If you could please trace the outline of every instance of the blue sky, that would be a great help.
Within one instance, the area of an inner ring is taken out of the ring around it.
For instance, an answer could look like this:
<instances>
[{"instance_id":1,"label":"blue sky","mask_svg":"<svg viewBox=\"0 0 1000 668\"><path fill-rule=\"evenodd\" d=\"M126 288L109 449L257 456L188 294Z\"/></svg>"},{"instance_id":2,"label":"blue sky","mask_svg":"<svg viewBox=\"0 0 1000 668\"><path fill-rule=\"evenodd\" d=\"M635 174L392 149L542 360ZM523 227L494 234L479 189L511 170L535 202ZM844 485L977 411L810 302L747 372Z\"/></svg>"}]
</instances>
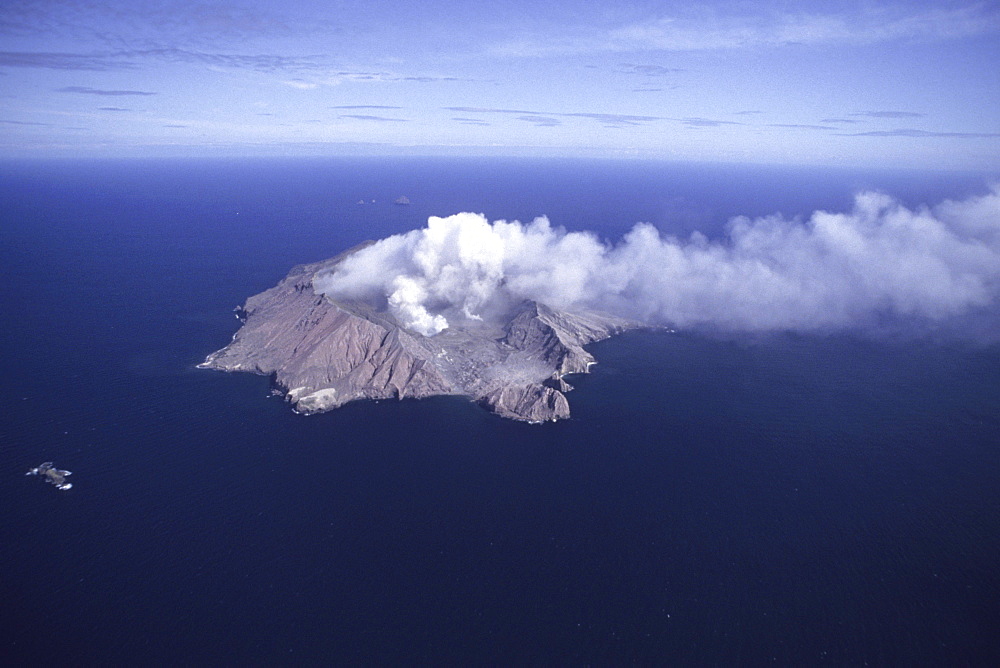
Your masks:
<instances>
[{"instance_id":1,"label":"blue sky","mask_svg":"<svg viewBox=\"0 0 1000 668\"><path fill-rule=\"evenodd\" d=\"M6 0L0 7L0 155L169 155L426 154L626 157L737 162L1000 169L1000 2L559 2L424 2L262 0L250 2L111 2Z\"/></svg>"}]
</instances>

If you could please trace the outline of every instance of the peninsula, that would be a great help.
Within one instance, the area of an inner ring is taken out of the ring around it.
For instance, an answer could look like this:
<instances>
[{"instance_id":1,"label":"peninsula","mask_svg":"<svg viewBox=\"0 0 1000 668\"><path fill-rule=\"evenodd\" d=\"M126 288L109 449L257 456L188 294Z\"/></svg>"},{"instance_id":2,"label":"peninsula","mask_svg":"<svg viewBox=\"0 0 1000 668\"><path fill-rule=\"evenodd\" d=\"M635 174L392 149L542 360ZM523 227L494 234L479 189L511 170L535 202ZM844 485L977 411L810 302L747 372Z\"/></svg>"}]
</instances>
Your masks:
<instances>
[{"instance_id":1,"label":"peninsula","mask_svg":"<svg viewBox=\"0 0 1000 668\"><path fill-rule=\"evenodd\" d=\"M498 317L454 319L447 329L429 337L405 328L386 310L360 300L335 298L314 290L313 277L334 271L345 258L371 244L364 244L329 260L295 267L278 285L251 297L236 312L243 324L229 345L209 355L199 368L257 373L272 376L275 387L301 414L323 412L357 399L420 398L438 395L465 395L499 416L533 423L569 418L570 410L565 393L572 389L563 376L586 372L595 359L583 346L638 326L635 322L593 311L559 311L531 300L513 304Z\"/></svg>"}]
</instances>

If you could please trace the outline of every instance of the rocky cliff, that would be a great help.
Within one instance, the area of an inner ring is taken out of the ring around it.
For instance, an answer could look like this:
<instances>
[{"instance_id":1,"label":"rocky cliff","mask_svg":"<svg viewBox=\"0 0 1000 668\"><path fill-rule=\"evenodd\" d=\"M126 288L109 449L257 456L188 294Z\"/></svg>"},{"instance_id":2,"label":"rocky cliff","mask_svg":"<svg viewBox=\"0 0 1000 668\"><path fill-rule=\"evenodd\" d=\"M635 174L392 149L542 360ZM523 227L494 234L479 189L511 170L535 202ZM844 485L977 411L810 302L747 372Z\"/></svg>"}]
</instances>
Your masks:
<instances>
[{"instance_id":1,"label":"rocky cliff","mask_svg":"<svg viewBox=\"0 0 1000 668\"><path fill-rule=\"evenodd\" d=\"M594 312L561 312L535 302L523 302L510 308L507 314L493 323L463 318L432 338L402 328L391 315L361 301L337 300L313 291L313 276L330 271L354 249L327 261L295 267L277 286L249 298L236 312L244 324L226 347L212 354L199 367L227 371L245 371L273 376L274 383L300 413L327 411L356 399L415 398L450 394L468 396L502 417L534 422L568 418L570 413L565 393L571 389L562 376L586 372L595 359L582 346L636 326L633 322Z\"/></svg>"}]
</instances>

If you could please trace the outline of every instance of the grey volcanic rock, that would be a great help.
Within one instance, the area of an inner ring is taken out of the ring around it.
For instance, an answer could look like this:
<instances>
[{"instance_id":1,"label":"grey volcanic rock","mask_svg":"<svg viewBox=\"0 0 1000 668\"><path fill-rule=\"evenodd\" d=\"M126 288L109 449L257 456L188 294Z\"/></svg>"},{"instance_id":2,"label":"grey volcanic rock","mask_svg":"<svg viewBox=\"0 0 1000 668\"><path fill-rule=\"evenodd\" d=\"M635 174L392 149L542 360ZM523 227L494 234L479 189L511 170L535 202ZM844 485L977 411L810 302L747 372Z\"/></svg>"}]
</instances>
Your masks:
<instances>
[{"instance_id":1,"label":"grey volcanic rock","mask_svg":"<svg viewBox=\"0 0 1000 668\"><path fill-rule=\"evenodd\" d=\"M358 300L335 300L313 291L313 276L333 270L338 263L365 244L324 262L297 266L276 286L250 298L237 312L244 324L228 346L208 356L201 368L272 375L274 384L301 413L326 411L357 399L416 398L450 394L468 396L502 417L534 422L569 418L569 405L564 393L572 389L562 375L586 372L595 359L582 347L638 325L630 321L594 312L561 312L531 301L514 306L499 323L457 318L437 336L427 337L403 328L392 316Z\"/></svg>"}]
</instances>

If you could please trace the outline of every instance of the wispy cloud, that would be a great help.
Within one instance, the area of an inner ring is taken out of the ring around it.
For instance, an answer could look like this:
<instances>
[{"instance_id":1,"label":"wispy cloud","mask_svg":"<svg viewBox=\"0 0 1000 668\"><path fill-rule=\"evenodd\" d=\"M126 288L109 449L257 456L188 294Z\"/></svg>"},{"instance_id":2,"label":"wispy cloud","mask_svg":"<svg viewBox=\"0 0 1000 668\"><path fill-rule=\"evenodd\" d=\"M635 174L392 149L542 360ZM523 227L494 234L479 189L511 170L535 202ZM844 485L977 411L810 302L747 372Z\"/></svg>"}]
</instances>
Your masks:
<instances>
[{"instance_id":1,"label":"wispy cloud","mask_svg":"<svg viewBox=\"0 0 1000 668\"><path fill-rule=\"evenodd\" d=\"M401 109L404 107L387 105L337 105L328 107L332 109L348 110L371 109L377 109L388 110Z\"/></svg>"},{"instance_id":2,"label":"wispy cloud","mask_svg":"<svg viewBox=\"0 0 1000 668\"><path fill-rule=\"evenodd\" d=\"M448 75L416 75L374 70L336 70L330 57L322 54L297 56L268 53L228 53L166 47L152 48L83 53L63 52L26 52L0 51L0 67L87 71L133 70L159 62L200 64L220 68L308 75L308 78L292 78L284 81L287 85L302 89L312 89L324 84L331 85L348 82L399 82L422 83L468 81L459 77Z\"/></svg>"},{"instance_id":3,"label":"wispy cloud","mask_svg":"<svg viewBox=\"0 0 1000 668\"><path fill-rule=\"evenodd\" d=\"M450 76L398 76L392 78L392 80L424 83L446 81L460 81L465 80L458 77Z\"/></svg>"},{"instance_id":4,"label":"wispy cloud","mask_svg":"<svg viewBox=\"0 0 1000 668\"><path fill-rule=\"evenodd\" d=\"M157 62L181 62L206 64L221 67L262 71L320 71L330 68L324 56L286 56L271 54L216 53L172 48L152 48L91 53L49 52L0 52L0 67L38 68L61 70L99 71L141 68L144 63Z\"/></svg>"},{"instance_id":5,"label":"wispy cloud","mask_svg":"<svg viewBox=\"0 0 1000 668\"><path fill-rule=\"evenodd\" d=\"M652 121L662 120L662 117L624 114L615 114L584 112L554 112L496 108L468 107L445 107L446 110L463 113L477 113L510 114L534 117L565 118L585 118L595 120L610 127L637 126Z\"/></svg>"},{"instance_id":6,"label":"wispy cloud","mask_svg":"<svg viewBox=\"0 0 1000 668\"><path fill-rule=\"evenodd\" d=\"M518 114L537 115L545 114L547 112L499 108L477 107L444 107L444 109L457 112L476 113Z\"/></svg>"},{"instance_id":7,"label":"wispy cloud","mask_svg":"<svg viewBox=\"0 0 1000 668\"><path fill-rule=\"evenodd\" d=\"M453 117L451 120L467 125L471 125L490 126L490 123L481 119L470 118L460 117Z\"/></svg>"},{"instance_id":8,"label":"wispy cloud","mask_svg":"<svg viewBox=\"0 0 1000 668\"><path fill-rule=\"evenodd\" d=\"M825 118L820 120L821 123L832 123L851 124L855 124L863 122L855 119L835 118Z\"/></svg>"},{"instance_id":9,"label":"wispy cloud","mask_svg":"<svg viewBox=\"0 0 1000 668\"><path fill-rule=\"evenodd\" d=\"M718 127L726 125L744 125L746 124L734 121L719 120L696 117L689 117L685 118L669 119L672 120L678 121L690 127L696 127L700 128L707 127Z\"/></svg>"},{"instance_id":10,"label":"wispy cloud","mask_svg":"<svg viewBox=\"0 0 1000 668\"><path fill-rule=\"evenodd\" d=\"M585 118L595 120L609 127L641 126L653 121L675 121L687 126L700 128L745 125L741 122L697 117L674 118L655 116L582 112L555 112L531 110L479 107L445 107L449 111L473 113L510 114L529 118L546 117L551 119L562 118Z\"/></svg>"},{"instance_id":11,"label":"wispy cloud","mask_svg":"<svg viewBox=\"0 0 1000 668\"><path fill-rule=\"evenodd\" d=\"M537 127L556 127L561 125L562 123L559 119L547 116L527 115L516 117L520 120L531 123Z\"/></svg>"},{"instance_id":12,"label":"wispy cloud","mask_svg":"<svg viewBox=\"0 0 1000 668\"><path fill-rule=\"evenodd\" d=\"M603 123L607 125L618 126L636 126L641 125L647 122L661 120L661 117L637 115L617 114L587 113L567 113L559 115L570 117L574 117L589 118Z\"/></svg>"},{"instance_id":13,"label":"wispy cloud","mask_svg":"<svg viewBox=\"0 0 1000 668\"><path fill-rule=\"evenodd\" d=\"M929 137L952 138L1000 138L1000 133L980 133L958 132L928 131L916 129L894 129L896 130L861 132L857 133L844 134L840 136L865 137L907 137L916 138Z\"/></svg>"},{"instance_id":14,"label":"wispy cloud","mask_svg":"<svg viewBox=\"0 0 1000 668\"><path fill-rule=\"evenodd\" d=\"M765 112L758 110L742 110L740 111L734 112L733 116L734 115L742 116L757 115L763 114Z\"/></svg>"},{"instance_id":15,"label":"wispy cloud","mask_svg":"<svg viewBox=\"0 0 1000 668\"><path fill-rule=\"evenodd\" d=\"M561 34L543 33L521 35L494 47L494 53L507 56L539 57L591 52L692 51L770 47L793 45L866 44L900 40L946 40L1000 32L1000 11L995 3L981 2L958 8L921 10L906 5L882 8L877 11L850 11L819 13L759 11L745 13L700 7L667 15L658 15L644 20L597 31L570 25Z\"/></svg>"},{"instance_id":16,"label":"wispy cloud","mask_svg":"<svg viewBox=\"0 0 1000 668\"><path fill-rule=\"evenodd\" d=\"M132 69L136 67L136 63L123 58L112 57L107 54L96 54L45 52L15 52L5 51L0 53L0 67L21 68L35 68L59 70L84 71L103 71L111 69Z\"/></svg>"},{"instance_id":17,"label":"wispy cloud","mask_svg":"<svg viewBox=\"0 0 1000 668\"><path fill-rule=\"evenodd\" d=\"M125 112L132 111L131 109L116 107L99 107L99 110L102 111Z\"/></svg>"},{"instance_id":18,"label":"wispy cloud","mask_svg":"<svg viewBox=\"0 0 1000 668\"><path fill-rule=\"evenodd\" d=\"M156 95L156 92L129 90L107 90L81 86L69 86L57 89L56 92L85 94L101 96L110 96L114 97L123 96L149 96Z\"/></svg>"},{"instance_id":19,"label":"wispy cloud","mask_svg":"<svg viewBox=\"0 0 1000 668\"><path fill-rule=\"evenodd\" d=\"M386 122L408 122L408 119L392 118L373 115L351 114L339 115L339 117L365 121Z\"/></svg>"},{"instance_id":20,"label":"wispy cloud","mask_svg":"<svg viewBox=\"0 0 1000 668\"><path fill-rule=\"evenodd\" d=\"M324 72L313 79L317 84L336 85L347 83L424 83L466 81L473 80L452 76L429 76L407 75L384 71L361 71L342 70L333 72ZM379 105L360 106L357 108L383 108Z\"/></svg>"},{"instance_id":21,"label":"wispy cloud","mask_svg":"<svg viewBox=\"0 0 1000 668\"><path fill-rule=\"evenodd\" d=\"M302 79L292 79L281 82L286 85L301 90L311 90L318 87L318 83L306 81Z\"/></svg>"},{"instance_id":22,"label":"wispy cloud","mask_svg":"<svg viewBox=\"0 0 1000 668\"><path fill-rule=\"evenodd\" d=\"M309 27L304 22L260 6L240 7L237 3L173 2L151 3L85 2L46 1L42 2L10 2L5 5L0 20L0 34L28 35L51 33L115 42L115 36L108 33L108 26L116 23L128 28L134 39L171 38L175 43L182 40L189 42L245 39L257 36L287 36L295 33L300 34Z\"/></svg>"},{"instance_id":23,"label":"wispy cloud","mask_svg":"<svg viewBox=\"0 0 1000 668\"><path fill-rule=\"evenodd\" d=\"M909 111L897 111L890 110L886 111L871 111L853 112L848 115L855 116L880 119L891 119L918 118L926 116L926 114Z\"/></svg>"},{"instance_id":24,"label":"wispy cloud","mask_svg":"<svg viewBox=\"0 0 1000 668\"><path fill-rule=\"evenodd\" d=\"M0 119L0 123L12 125L27 126L51 126L54 125L50 123L36 122L25 121L11 120L4 120Z\"/></svg>"},{"instance_id":25,"label":"wispy cloud","mask_svg":"<svg viewBox=\"0 0 1000 668\"><path fill-rule=\"evenodd\" d=\"M653 77L662 76L670 74L683 72L686 70L679 68L675 68L653 64L644 64L624 63L618 65L617 71L624 73L636 74Z\"/></svg>"},{"instance_id":26,"label":"wispy cloud","mask_svg":"<svg viewBox=\"0 0 1000 668\"><path fill-rule=\"evenodd\" d=\"M768 124L767 127L794 129L824 130L834 130L838 128L829 126L805 124Z\"/></svg>"},{"instance_id":27,"label":"wispy cloud","mask_svg":"<svg viewBox=\"0 0 1000 668\"><path fill-rule=\"evenodd\" d=\"M310 71L323 70L329 66L325 57L320 55L304 56L290 56L264 53L264 54L218 53L173 48L155 48L123 52L123 55L133 58L139 57L170 62L189 62L200 63L223 67L261 71Z\"/></svg>"}]
</instances>

